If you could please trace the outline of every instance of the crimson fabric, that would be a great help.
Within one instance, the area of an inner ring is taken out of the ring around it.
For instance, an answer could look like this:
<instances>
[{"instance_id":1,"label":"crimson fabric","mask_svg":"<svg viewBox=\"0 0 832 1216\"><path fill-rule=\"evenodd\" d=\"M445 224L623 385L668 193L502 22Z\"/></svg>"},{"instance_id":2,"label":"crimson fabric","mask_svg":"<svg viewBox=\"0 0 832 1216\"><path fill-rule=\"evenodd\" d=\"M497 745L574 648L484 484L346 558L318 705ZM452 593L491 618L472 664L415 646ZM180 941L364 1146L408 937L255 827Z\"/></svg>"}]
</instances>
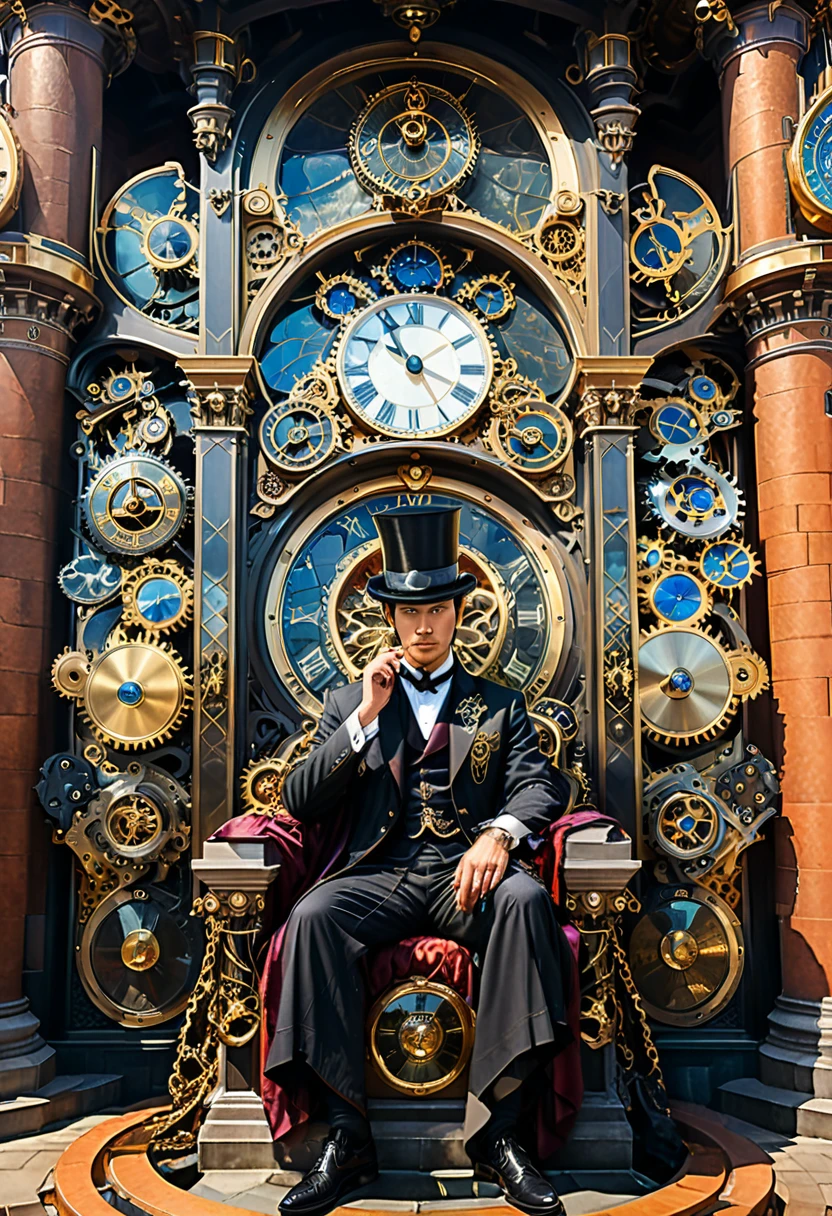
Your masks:
<instances>
[{"instance_id":1,"label":"crimson fabric","mask_svg":"<svg viewBox=\"0 0 832 1216\"><path fill-rule=\"evenodd\" d=\"M261 1096L274 1139L283 1139L310 1118L312 1096L302 1088L290 1090L271 1081L262 1071L274 1033L282 979L281 954L286 920L296 901L315 883L335 872L348 837L348 824L342 821L302 825L287 814L276 817L247 814L226 822L210 839L215 840L269 840L276 849L281 866L279 880L272 885L264 919L264 959L260 986L265 1016L261 1038ZM561 919L576 962L567 1013L573 1041L555 1057L550 1067L551 1079L539 1104L537 1126L538 1153L545 1160L564 1143L575 1121L584 1094L580 1062L580 989L577 966L579 938L576 928ZM474 994L474 969L469 951L453 942L429 937L413 937L374 952L367 965L368 993L370 1001L395 982L417 973L452 986L470 1004ZM557 819L535 854L534 866L561 909L562 867L567 837L580 827L617 822L592 810L578 810Z\"/></svg>"}]
</instances>

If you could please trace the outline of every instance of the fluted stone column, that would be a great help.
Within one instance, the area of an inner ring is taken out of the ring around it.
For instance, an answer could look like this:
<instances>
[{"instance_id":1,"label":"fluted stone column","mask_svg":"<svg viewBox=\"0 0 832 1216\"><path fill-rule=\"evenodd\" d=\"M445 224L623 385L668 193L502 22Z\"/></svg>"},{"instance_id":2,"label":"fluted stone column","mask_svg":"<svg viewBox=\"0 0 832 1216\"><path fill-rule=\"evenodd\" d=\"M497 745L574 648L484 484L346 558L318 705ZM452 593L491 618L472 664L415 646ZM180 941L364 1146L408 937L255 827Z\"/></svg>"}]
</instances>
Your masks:
<instances>
[{"instance_id":1,"label":"fluted stone column","mask_svg":"<svg viewBox=\"0 0 832 1216\"><path fill-rule=\"evenodd\" d=\"M26 922L44 912L49 833L33 793L40 763L49 751L54 701L47 683L53 648L50 617L57 569L55 545L59 510L66 520L70 503L61 500L60 471L68 436L64 388L74 330L94 312L93 280L86 263L90 217L92 149L101 143L103 94L119 43L110 29L92 23L80 9L59 4L29 6L26 23L12 26L9 59L9 94L15 131L23 148L25 171L20 211L9 227L27 233L27 244L0 240L0 399L4 403L0 420L0 664L4 694L0 719L0 922L4 931L0 958L0 1100L35 1090L54 1073L53 1051L44 1044L22 990Z\"/></svg>"},{"instance_id":2,"label":"fluted stone column","mask_svg":"<svg viewBox=\"0 0 832 1216\"><path fill-rule=\"evenodd\" d=\"M732 39L719 30L707 46L720 73L729 175L734 191L738 255L725 292L745 327L753 407L760 538L763 543L771 644L773 694L785 728L782 760L782 814L774 825L776 848L775 906L779 920L783 993L770 1016L770 1033L761 1048L760 1081L735 1081L722 1088L724 1102L732 1112L786 1131L830 1135L832 1123L832 1055L827 1027L832 986L832 509L832 426L825 414L825 393L832 383L832 345L823 310L832 282L818 249L794 238L785 157L800 105L797 66L807 44L807 14L788 3L778 6L760 3L734 14L739 34ZM782 1097L782 1090L796 1091L792 1101Z\"/></svg>"}]
</instances>

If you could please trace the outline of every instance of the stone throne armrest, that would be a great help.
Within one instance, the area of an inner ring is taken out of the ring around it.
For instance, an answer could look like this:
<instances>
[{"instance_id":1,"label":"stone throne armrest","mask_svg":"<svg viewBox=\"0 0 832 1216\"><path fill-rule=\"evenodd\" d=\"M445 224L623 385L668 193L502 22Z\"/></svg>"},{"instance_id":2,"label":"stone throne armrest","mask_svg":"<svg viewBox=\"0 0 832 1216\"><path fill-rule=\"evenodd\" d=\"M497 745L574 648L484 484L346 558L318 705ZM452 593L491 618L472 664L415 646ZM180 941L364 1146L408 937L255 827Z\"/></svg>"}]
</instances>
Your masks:
<instances>
[{"instance_id":1,"label":"stone throne armrest","mask_svg":"<svg viewBox=\"0 0 832 1216\"><path fill-rule=\"evenodd\" d=\"M281 867L277 859L277 851L273 843L266 839L243 839L207 840L203 847L203 857L192 861L192 871L209 890L224 895L240 891L252 894L264 894L277 876Z\"/></svg>"},{"instance_id":2,"label":"stone throne armrest","mask_svg":"<svg viewBox=\"0 0 832 1216\"><path fill-rule=\"evenodd\" d=\"M563 873L566 890L572 897L583 896L590 908L604 901L604 897L622 892L641 867L642 862L632 856L633 841L628 837L616 840L610 838L621 832L614 824L595 824L574 830L566 841ZM591 899L597 894L598 900Z\"/></svg>"}]
</instances>

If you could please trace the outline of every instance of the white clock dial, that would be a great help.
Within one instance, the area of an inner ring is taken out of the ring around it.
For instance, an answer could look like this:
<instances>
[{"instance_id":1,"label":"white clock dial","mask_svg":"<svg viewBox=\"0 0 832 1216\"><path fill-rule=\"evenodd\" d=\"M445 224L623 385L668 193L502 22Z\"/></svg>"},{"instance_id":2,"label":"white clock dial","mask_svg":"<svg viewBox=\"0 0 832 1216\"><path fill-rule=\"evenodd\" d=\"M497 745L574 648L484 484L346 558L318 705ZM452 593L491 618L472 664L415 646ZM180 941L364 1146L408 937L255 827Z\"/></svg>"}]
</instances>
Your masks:
<instances>
[{"instance_id":1,"label":"white clock dial","mask_svg":"<svg viewBox=\"0 0 832 1216\"><path fill-rule=\"evenodd\" d=\"M378 300L358 314L346 330L338 355L338 377L346 402L361 419L385 434L417 436L446 434L478 410L490 386L493 362L487 335L477 320L453 300L409 293Z\"/></svg>"}]
</instances>

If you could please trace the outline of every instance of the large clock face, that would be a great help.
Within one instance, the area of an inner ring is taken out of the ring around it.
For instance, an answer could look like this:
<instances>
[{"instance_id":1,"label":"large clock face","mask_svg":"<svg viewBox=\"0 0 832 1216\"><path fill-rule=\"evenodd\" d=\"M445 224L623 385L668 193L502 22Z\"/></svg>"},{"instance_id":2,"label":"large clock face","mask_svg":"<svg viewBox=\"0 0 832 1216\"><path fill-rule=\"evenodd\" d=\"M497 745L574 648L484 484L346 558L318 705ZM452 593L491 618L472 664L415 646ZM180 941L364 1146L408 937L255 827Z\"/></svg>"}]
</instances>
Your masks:
<instances>
[{"instance_id":1,"label":"large clock face","mask_svg":"<svg viewBox=\"0 0 832 1216\"><path fill-rule=\"evenodd\" d=\"M477 411L490 387L493 364L488 338L476 318L451 299L412 293L378 300L356 316L346 331L338 355L338 376L346 403L359 416L383 434L409 436L442 435Z\"/></svg>"},{"instance_id":2,"label":"large clock face","mask_svg":"<svg viewBox=\"0 0 832 1216\"><path fill-rule=\"evenodd\" d=\"M330 506L297 524L296 538L279 547L292 558L278 563L269 580L262 604L267 649L279 678L302 708L318 713L326 691L358 678L365 664L392 639L381 606L366 593L367 580L381 570L382 562L374 515L405 506L460 506L460 567L477 578L477 589L468 597L455 642L460 658L469 671L524 690L531 701L543 694L555 678L565 638L564 594L552 560L553 542L539 535L519 513L492 495L487 506L474 500L461 483L435 479L437 490L417 495L402 494L392 483L369 485L349 506Z\"/></svg>"}]
</instances>

